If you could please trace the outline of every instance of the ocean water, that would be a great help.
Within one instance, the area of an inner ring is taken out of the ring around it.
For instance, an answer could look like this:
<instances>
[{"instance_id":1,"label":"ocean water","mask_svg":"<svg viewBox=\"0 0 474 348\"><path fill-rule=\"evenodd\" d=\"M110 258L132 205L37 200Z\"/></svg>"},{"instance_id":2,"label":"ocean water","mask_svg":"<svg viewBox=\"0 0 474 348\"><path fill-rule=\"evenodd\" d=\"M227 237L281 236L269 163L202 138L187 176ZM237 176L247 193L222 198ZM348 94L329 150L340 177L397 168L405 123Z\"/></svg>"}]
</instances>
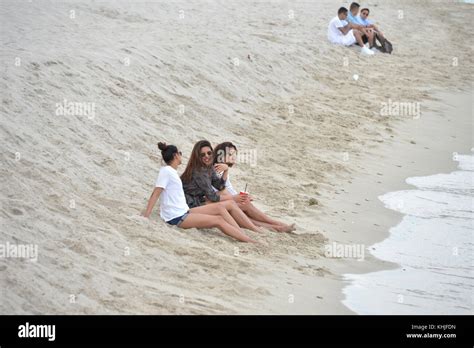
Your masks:
<instances>
[{"instance_id":1,"label":"ocean water","mask_svg":"<svg viewBox=\"0 0 474 348\"><path fill-rule=\"evenodd\" d=\"M458 162L458 170L451 173L409 178L405 181L415 187L413 189L391 192L379 197L387 208L398 211L404 215L402 221L396 226L390 229L390 236L381 242L369 247L368 251L378 258L400 264L399 269L355 275L350 273L344 277L351 282L344 290L345 298L344 304L357 313L362 314L473 314L474 282L474 154L456 155L452 159Z\"/></svg>"}]
</instances>

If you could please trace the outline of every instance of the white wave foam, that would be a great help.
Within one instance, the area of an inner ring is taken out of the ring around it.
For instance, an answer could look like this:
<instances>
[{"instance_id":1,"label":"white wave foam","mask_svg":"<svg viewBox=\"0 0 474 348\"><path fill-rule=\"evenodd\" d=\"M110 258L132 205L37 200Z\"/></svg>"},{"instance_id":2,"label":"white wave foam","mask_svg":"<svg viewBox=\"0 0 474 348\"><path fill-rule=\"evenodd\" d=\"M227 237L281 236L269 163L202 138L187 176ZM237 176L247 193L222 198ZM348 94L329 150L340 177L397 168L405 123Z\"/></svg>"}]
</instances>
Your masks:
<instances>
[{"instance_id":1,"label":"white wave foam","mask_svg":"<svg viewBox=\"0 0 474 348\"><path fill-rule=\"evenodd\" d=\"M448 174L438 174L429 176L408 178L407 182L418 189L391 192L379 197L387 208L406 214L401 222L390 230L389 238L371 247L369 251L378 258L400 264L400 269L357 275L345 275L352 283L343 290L346 295L345 304L358 313L363 314L472 314L473 309L472 294L474 290L473 272L474 254L473 233L474 229L473 188L474 174L471 170L474 156L470 155L456 156L461 170Z\"/></svg>"}]
</instances>

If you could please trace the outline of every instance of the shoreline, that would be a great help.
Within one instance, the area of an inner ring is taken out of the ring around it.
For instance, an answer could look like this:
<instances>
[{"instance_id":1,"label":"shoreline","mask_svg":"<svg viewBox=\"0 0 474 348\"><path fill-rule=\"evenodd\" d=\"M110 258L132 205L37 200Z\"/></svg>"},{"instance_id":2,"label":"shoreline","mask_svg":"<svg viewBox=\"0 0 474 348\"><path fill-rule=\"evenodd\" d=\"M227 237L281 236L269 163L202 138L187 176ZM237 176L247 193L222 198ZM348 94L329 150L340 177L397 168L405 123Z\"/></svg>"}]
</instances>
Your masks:
<instances>
[{"instance_id":1,"label":"shoreline","mask_svg":"<svg viewBox=\"0 0 474 348\"><path fill-rule=\"evenodd\" d=\"M351 179L341 181L341 185L333 196L326 192L321 199L324 205L320 215L318 224L329 239L328 243L336 242L342 244L362 243L366 246L365 259L362 263L352 259L326 259L325 265L334 273L340 276L337 299L341 301L345 298L343 291L347 283L343 278L343 274L360 274L398 268L398 264L377 259L368 252L372 245L389 237L391 228L397 225L402 219L402 214L386 208L377 197L388 192L413 188L404 181L408 177L429 175L435 173L446 173L456 170L457 162L449 160L454 152L469 152L473 145L472 134L472 121L469 108L472 102L472 98L468 90L460 94L438 91L433 94L438 100L422 102L430 111L422 113L420 119L400 122L393 126L394 138L388 138L384 144L373 150L372 157L366 156L360 160L355 158L353 167L360 168L357 172L350 175ZM320 314L335 314L331 309L334 304L329 304ZM354 314L348 307L346 312L336 314ZM370 219L359 218L366 212ZM383 157L389 152L393 155ZM392 141L395 137L398 141ZM333 225L337 220L337 226ZM415 140L416 144L410 142Z\"/></svg>"},{"instance_id":2,"label":"shoreline","mask_svg":"<svg viewBox=\"0 0 474 348\"><path fill-rule=\"evenodd\" d=\"M471 134L473 125L470 116L470 104L472 99L468 90L458 94L438 90L432 94L435 99L422 101L422 112L419 119L402 119L391 124L392 132L385 134L383 143L371 148L369 152L359 156L353 156L353 162L348 169L353 171L325 185L338 188L322 190L318 199L323 208L317 210L317 216L305 214L297 219L302 224L316 225L317 231L326 238L319 244L320 254L316 257L304 256L296 259L298 265L307 265L290 268L283 272L275 272L266 279L262 275L262 283L277 283L279 286L265 286L272 295L260 301L253 309L240 310L238 314L281 314L352 315L356 314L343 303L345 296L342 290L350 283L344 279L344 274L361 274L398 268L398 264L378 259L369 253L370 246L390 237L390 229L398 224L403 218L402 214L384 207L378 196L388 192L412 188L405 180L409 177L429 175L433 173L448 173L457 169L457 162L448 160L454 151L468 151L473 145ZM341 244L365 244L365 259L361 262L351 258L328 258L324 256L324 246L334 242ZM286 297L291 297L291 301L281 301ZM277 263L267 265L270 270ZM394 156L386 156L391 150ZM360 218L367 213L368 219ZM266 240L274 239L267 235ZM456 117L459 113L464 117ZM309 273L309 269L317 270ZM304 233L297 236L309 235Z\"/></svg>"}]
</instances>

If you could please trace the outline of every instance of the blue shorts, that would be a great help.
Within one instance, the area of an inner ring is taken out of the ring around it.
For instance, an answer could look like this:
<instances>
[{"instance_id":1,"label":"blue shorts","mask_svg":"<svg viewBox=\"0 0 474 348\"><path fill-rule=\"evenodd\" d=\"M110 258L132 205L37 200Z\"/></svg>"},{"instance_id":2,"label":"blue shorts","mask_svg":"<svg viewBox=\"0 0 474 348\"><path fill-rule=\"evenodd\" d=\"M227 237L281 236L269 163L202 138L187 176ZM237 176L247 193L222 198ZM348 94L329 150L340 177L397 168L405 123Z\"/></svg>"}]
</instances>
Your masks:
<instances>
[{"instance_id":1,"label":"blue shorts","mask_svg":"<svg viewBox=\"0 0 474 348\"><path fill-rule=\"evenodd\" d=\"M171 225L175 225L179 227L179 226L185 219L189 214L189 210L188 212L180 216L172 219L168 221L166 222Z\"/></svg>"}]
</instances>

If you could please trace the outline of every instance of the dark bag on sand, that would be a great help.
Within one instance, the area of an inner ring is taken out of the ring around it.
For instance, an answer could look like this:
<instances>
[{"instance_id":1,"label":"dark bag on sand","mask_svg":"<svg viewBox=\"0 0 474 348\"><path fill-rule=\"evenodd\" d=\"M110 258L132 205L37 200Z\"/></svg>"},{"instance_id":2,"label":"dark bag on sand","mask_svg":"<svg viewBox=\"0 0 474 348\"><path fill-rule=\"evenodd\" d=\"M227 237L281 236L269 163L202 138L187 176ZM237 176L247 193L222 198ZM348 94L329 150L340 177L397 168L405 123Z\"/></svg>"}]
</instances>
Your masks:
<instances>
[{"instance_id":1,"label":"dark bag on sand","mask_svg":"<svg viewBox=\"0 0 474 348\"><path fill-rule=\"evenodd\" d=\"M384 53L389 53L390 55L393 50L393 47L391 43L386 39L382 39L377 33L376 35L376 41L377 39L380 43L381 44L380 51Z\"/></svg>"}]
</instances>

